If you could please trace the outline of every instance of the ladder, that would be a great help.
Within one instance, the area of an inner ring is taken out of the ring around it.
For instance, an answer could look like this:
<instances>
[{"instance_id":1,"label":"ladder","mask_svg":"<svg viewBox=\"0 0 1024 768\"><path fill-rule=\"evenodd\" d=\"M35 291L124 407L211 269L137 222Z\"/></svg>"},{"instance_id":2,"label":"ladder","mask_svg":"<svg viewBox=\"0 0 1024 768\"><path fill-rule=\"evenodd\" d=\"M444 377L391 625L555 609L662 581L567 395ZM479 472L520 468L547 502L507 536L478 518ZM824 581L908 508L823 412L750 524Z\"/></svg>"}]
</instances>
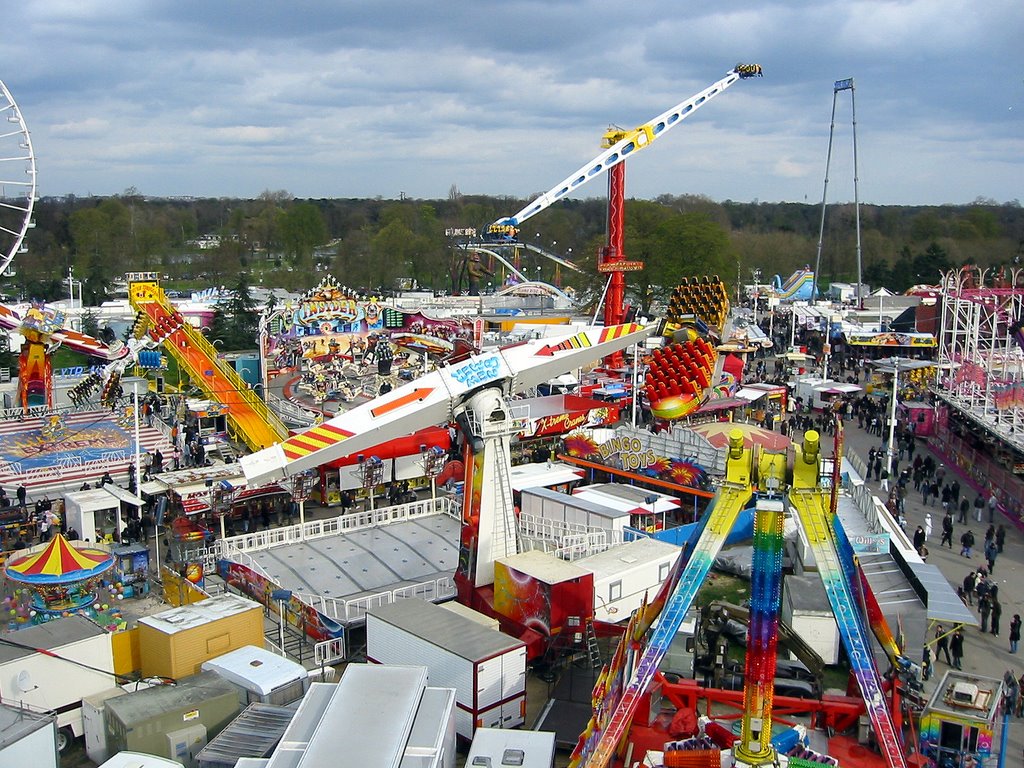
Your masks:
<instances>
[{"instance_id":1,"label":"ladder","mask_svg":"<svg viewBox=\"0 0 1024 768\"><path fill-rule=\"evenodd\" d=\"M503 438L499 437L494 441L495 467L494 479L495 485L495 514L493 522L493 542L502 541L501 549L494 548L494 557L501 557L516 554L520 551L520 540L517 520L515 515L513 495L509 476L505 470L509 465ZM508 542L512 543L510 552Z\"/></svg>"},{"instance_id":2,"label":"ladder","mask_svg":"<svg viewBox=\"0 0 1024 768\"><path fill-rule=\"evenodd\" d=\"M603 666L600 650L592 618L586 619L586 640L588 657L591 668L597 669Z\"/></svg>"}]
</instances>

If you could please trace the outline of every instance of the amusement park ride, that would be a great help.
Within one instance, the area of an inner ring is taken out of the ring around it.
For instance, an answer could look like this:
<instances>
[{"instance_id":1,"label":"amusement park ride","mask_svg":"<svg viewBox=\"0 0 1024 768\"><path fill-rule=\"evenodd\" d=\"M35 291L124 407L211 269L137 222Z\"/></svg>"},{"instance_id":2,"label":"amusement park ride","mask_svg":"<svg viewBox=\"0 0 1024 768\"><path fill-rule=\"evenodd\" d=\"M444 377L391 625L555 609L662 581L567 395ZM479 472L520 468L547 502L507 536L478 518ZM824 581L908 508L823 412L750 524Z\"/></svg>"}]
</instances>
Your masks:
<instances>
[{"instance_id":1,"label":"amusement park ride","mask_svg":"<svg viewBox=\"0 0 1024 768\"><path fill-rule=\"evenodd\" d=\"M28 340L22 405L52 405L46 348L58 342L79 346L108 361L107 385L142 352L164 346L210 396L228 404L238 432L255 452L238 461L250 487L297 477L325 463L438 424L456 424L463 437L464 493L459 558L454 578L460 602L499 618L504 626L522 633L530 629L499 613L495 591L495 562L520 551L511 483L510 440L529 416L514 398L559 375L600 361L620 361L622 350L645 341L656 328L623 322L625 273L641 266L626 260L623 245L624 161L738 80L762 74L759 65L738 65L723 79L633 131L609 131L603 153L515 214L490 226L490 236L512 240L519 225L605 171L610 171L608 243L601 251L598 270L609 275L604 298L604 325L584 328L570 335L513 344L449 364L305 431L290 436L256 396L219 360L215 350L175 312L151 274L136 274L130 281L130 299L138 314L127 344L114 348L62 328L61 319L35 306L24 319L0 307L0 326L21 328ZM890 768L906 767L905 749L869 645L868 628L876 631L895 669L907 666L873 598L835 516L834 497L842 446L839 428L830 489L822 481L822 455L817 432L808 432L794 454L766 452L743 446L742 436L730 439L726 477L658 594L630 619L615 654L600 675L594 694L594 715L573 756L573 766L609 767L629 737L632 721L658 672L659 664L740 513L755 498L754 561L742 728L729 759L738 766L811 765L800 758L787 758L771 736L782 559L782 531L786 500L802 522L884 759ZM645 389L652 404L663 403L665 419L688 413L717 379L714 351L693 330L671 323L665 330L672 341L654 362ZM689 283L675 294L680 302L703 306L696 323L721 323L727 303L720 280L707 279ZM722 748L680 744L674 765L722 766ZM693 689L661 682L667 696L683 700L693 696ZM579 629L568 623L547 628L550 636ZM3 267L22 246L19 236ZM691 379L697 383L683 391L678 384Z\"/></svg>"},{"instance_id":2,"label":"amusement park ride","mask_svg":"<svg viewBox=\"0 0 1024 768\"><path fill-rule=\"evenodd\" d=\"M607 171L608 177L607 243L598 253L597 271L609 275L602 299L604 309L603 318L605 327L621 324L626 319L625 288L625 272L642 270L643 262L627 260L624 247L625 231L625 160L648 146L739 80L762 76L762 67L756 64L737 64L727 75L698 93L632 130L610 129L602 138L603 152L585 164L547 191L538 196L513 215L498 220L488 226L484 238L491 243L514 243L518 237L519 228L524 222L578 190L583 185ZM621 353L613 353L607 363L613 367L621 367Z\"/></svg>"},{"instance_id":3,"label":"amusement park ride","mask_svg":"<svg viewBox=\"0 0 1024 768\"><path fill-rule=\"evenodd\" d=\"M902 741L894 724L870 647L863 615L867 615L895 665L906 666L866 586L832 513L830 493L821 484L822 458L817 433L809 432L788 466L786 454L759 453L742 445L742 438L732 440L725 479L703 521L656 599L635 616L597 686L595 718L576 751L575 764L603 768L611 763L672 639L738 516L757 490L753 598L743 733L733 756L739 765L771 765L779 758L771 741L771 714L781 577L781 549L784 493L804 525L882 753L890 767L905 766ZM431 424L455 422L464 436L465 487L462 532L456 580L460 602L510 622L495 609L495 561L518 552L517 530L510 485L509 436L517 431L526 415L518 410L513 396L566 370L572 370L646 339L653 329L634 325L588 328L560 340L537 340L509 346L434 372L279 444L239 460L249 484L277 481Z\"/></svg>"}]
</instances>

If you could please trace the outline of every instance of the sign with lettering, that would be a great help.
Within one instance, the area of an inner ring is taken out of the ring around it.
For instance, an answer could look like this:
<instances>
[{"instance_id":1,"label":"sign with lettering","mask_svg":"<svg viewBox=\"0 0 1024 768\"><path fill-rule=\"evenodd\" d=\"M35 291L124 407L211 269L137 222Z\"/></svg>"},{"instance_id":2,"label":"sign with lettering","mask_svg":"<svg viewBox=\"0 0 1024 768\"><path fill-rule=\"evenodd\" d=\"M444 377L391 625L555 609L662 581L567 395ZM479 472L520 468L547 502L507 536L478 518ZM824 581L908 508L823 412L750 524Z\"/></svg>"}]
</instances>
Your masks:
<instances>
[{"instance_id":1,"label":"sign with lettering","mask_svg":"<svg viewBox=\"0 0 1024 768\"><path fill-rule=\"evenodd\" d=\"M615 437L598 446L601 459L606 460L617 454L624 469L631 470L643 469L658 461L657 455L650 449L645 449L641 440L634 437Z\"/></svg>"},{"instance_id":2,"label":"sign with lettering","mask_svg":"<svg viewBox=\"0 0 1024 768\"><path fill-rule=\"evenodd\" d=\"M890 537L888 533L883 533L879 534L858 534L849 536L849 540L854 552L860 554L887 554L889 550Z\"/></svg>"},{"instance_id":3,"label":"sign with lettering","mask_svg":"<svg viewBox=\"0 0 1024 768\"><path fill-rule=\"evenodd\" d=\"M500 370L500 360L495 354L484 357L473 358L450 371L452 378L468 387L472 387L496 379Z\"/></svg>"}]
</instances>

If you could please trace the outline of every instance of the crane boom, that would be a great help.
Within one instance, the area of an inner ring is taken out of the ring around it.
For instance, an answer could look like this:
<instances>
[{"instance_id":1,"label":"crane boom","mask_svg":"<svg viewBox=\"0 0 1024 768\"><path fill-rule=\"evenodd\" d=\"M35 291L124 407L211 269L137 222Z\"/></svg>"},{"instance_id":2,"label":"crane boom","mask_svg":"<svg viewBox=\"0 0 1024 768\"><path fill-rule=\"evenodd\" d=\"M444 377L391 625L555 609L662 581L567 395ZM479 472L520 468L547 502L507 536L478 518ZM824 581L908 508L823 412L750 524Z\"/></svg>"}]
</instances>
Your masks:
<instances>
[{"instance_id":1,"label":"crane boom","mask_svg":"<svg viewBox=\"0 0 1024 768\"><path fill-rule=\"evenodd\" d=\"M618 140L595 158L564 179L558 184L529 203L513 216L497 220L491 227L498 228L516 227L588 182L647 146L738 80L762 75L761 66L754 64L738 64L724 77L697 94L676 105L635 129L616 134Z\"/></svg>"}]
</instances>

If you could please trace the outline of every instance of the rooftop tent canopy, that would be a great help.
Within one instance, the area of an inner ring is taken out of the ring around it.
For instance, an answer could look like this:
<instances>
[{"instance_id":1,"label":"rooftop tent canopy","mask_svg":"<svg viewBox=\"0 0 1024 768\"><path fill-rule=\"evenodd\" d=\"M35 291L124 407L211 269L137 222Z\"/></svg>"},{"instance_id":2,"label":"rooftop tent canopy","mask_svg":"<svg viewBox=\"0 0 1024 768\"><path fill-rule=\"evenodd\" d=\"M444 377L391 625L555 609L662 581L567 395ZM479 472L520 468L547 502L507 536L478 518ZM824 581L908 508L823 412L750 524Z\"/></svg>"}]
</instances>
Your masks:
<instances>
[{"instance_id":1,"label":"rooftop tent canopy","mask_svg":"<svg viewBox=\"0 0 1024 768\"><path fill-rule=\"evenodd\" d=\"M51 584L68 583L89 579L110 569L114 564L114 558L106 551L93 548L75 548L62 535L57 534L45 548L30 554L8 562L5 571L7 578L27 584Z\"/></svg>"},{"instance_id":2,"label":"rooftop tent canopy","mask_svg":"<svg viewBox=\"0 0 1024 768\"><path fill-rule=\"evenodd\" d=\"M106 483L101 488L116 498L120 501L136 507L141 507L145 505L145 501L135 494L120 487L114 484Z\"/></svg>"},{"instance_id":3,"label":"rooftop tent canopy","mask_svg":"<svg viewBox=\"0 0 1024 768\"><path fill-rule=\"evenodd\" d=\"M891 357L868 362L872 365L880 372L887 373L896 373L897 367L900 373L936 366L935 361L925 361L907 358Z\"/></svg>"}]
</instances>

